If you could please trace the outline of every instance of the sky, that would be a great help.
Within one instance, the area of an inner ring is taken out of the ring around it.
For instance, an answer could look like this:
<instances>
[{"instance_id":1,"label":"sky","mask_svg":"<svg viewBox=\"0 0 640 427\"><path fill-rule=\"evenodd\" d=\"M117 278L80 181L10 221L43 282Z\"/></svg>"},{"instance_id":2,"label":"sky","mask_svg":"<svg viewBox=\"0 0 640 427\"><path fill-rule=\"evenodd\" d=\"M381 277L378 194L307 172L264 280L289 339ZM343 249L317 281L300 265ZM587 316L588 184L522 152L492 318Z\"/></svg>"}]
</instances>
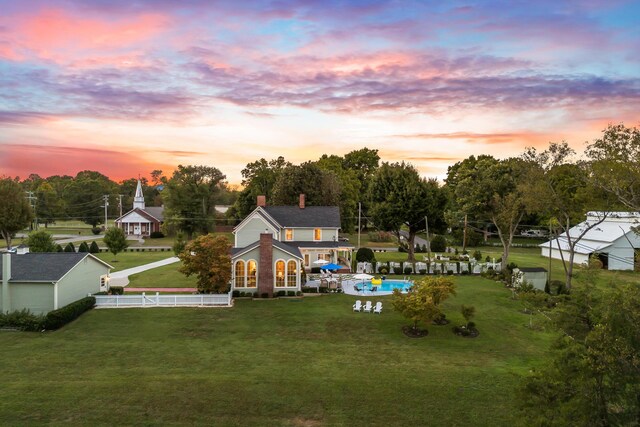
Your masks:
<instances>
[{"instance_id":1,"label":"sky","mask_svg":"<svg viewBox=\"0 0 640 427\"><path fill-rule=\"evenodd\" d=\"M147 175L156 168L168 175L179 164L216 166L232 185L240 183L242 167L256 159L282 157L296 164L328 154L342 155L361 148L378 149L383 161L409 161L426 177L445 177L448 166L473 154L491 154L500 158L518 155L528 146L544 149L549 142L566 141L579 152L610 123L640 125L640 1L595 0L551 1L320 1L110 0L0 1L0 175L27 177L31 173L47 176L95 169L116 180Z\"/></svg>"}]
</instances>

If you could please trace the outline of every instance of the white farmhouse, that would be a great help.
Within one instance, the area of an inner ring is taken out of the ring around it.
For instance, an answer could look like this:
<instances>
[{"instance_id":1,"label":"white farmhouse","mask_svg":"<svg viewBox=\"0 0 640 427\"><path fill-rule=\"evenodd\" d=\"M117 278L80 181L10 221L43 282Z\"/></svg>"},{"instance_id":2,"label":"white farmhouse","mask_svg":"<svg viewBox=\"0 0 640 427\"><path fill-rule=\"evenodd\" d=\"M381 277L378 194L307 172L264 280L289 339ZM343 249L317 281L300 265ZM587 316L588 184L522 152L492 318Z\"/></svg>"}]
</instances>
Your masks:
<instances>
[{"instance_id":1,"label":"white farmhouse","mask_svg":"<svg viewBox=\"0 0 640 427\"><path fill-rule=\"evenodd\" d=\"M610 270L634 270L635 264L635 251L640 248L640 236L634 232L634 228L640 226L640 212L610 212L604 221L587 232L578 242L575 248L574 264L586 264L592 254L596 254L603 263L604 268ZM569 246L566 236L562 235L548 242L540 244L542 256L548 257L551 250L551 257L555 259L561 259L561 253L566 261L569 257ZM587 212L587 220L573 227L569 231L572 242L590 225L596 223L602 219L604 212Z\"/></svg>"}]
</instances>

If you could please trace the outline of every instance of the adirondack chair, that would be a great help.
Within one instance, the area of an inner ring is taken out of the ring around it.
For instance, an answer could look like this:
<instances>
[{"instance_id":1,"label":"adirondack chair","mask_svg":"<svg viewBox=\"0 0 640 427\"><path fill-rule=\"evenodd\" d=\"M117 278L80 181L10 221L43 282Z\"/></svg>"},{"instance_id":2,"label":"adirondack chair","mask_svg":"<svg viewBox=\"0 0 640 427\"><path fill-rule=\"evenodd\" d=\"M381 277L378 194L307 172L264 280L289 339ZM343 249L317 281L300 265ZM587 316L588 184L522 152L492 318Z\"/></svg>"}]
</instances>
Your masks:
<instances>
[{"instance_id":1,"label":"adirondack chair","mask_svg":"<svg viewBox=\"0 0 640 427\"><path fill-rule=\"evenodd\" d=\"M361 312L362 310L362 302L360 300L356 300L356 301L353 305L353 311Z\"/></svg>"},{"instance_id":2,"label":"adirondack chair","mask_svg":"<svg viewBox=\"0 0 640 427\"><path fill-rule=\"evenodd\" d=\"M382 302L378 301L380 302L377 302L373 310L373 313L381 314L382 308Z\"/></svg>"},{"instance_id":3,"label":"adirondack chair","mask_svg":"<svg viewBox=\"0 0 640 427\"><path fill-rule=\"evenodd\" d=\"M371 312L372 310L372 302L370 301L366 301L364 306L363 309L364 312Z\"/></svg>"}]
</instances>

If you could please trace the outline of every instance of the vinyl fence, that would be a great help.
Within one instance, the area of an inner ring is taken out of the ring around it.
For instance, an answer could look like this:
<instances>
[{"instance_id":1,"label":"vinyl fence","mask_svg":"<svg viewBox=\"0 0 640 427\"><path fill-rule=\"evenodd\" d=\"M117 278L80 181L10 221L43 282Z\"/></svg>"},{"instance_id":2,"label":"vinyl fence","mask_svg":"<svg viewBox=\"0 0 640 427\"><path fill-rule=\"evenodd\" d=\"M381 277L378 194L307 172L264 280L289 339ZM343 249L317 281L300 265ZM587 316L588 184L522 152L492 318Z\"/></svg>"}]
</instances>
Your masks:
<instances>
[{"instance_id":1,"label":"vinyl fence","mask_svg":"<svg viewBox=\"0 0 640 427\"><path fill-rule=\"evenodd\" d=\"M209 307L213 306L226 307L232 307L232 302L231 293L223 294L162 294L148 295L144 293L140 295L96 295L96 307L102 308L141 307Z\"/></svg>"}]
</instances>

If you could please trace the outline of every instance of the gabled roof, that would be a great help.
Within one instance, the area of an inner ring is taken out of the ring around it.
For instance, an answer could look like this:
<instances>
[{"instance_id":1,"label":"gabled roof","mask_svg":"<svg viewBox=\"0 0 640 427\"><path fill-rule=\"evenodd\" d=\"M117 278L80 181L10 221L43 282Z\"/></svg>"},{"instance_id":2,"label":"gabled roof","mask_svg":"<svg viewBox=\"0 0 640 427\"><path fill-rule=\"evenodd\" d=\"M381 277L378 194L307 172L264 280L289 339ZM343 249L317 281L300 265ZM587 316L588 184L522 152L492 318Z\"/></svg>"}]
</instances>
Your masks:
<instances>
[{"instance_id":1,"label":"gabled roof","mask_svg":"<svg viewBox=\"0 0 640 427\"><path fill-rule=\"evenodd\" d=\"M296 257L300 259L303 259L301 254L298 248L289 245L276 240L272 240L273 247L275 247ZM232 259L236 258L241 255L245 253L255 249L259 247L260 242L256 241L247 246L243 248L232 248Z\"/></svg>"},{"instance_id":2,"label":"gabled roof","mask_svg":"<svg viewBox=\"0 0 640 427\"><path fill-rule=\"evenodd\" d=\"M350 244L345 242L323 241L291 241L286 243L290 245L299 248L310 248L323 249L332 248L330 249L347 248L351 249L355 247Z\"/></svg>"},{"instance_id":3,"label":"gabled roof","mask_svg":"<svg viewBox=\"0 0 640 427\"><path fill-rule=\"evenodd\" d=\"M164 206L160 207L148 207L144 209L136 208L129 211L121 216L114 221L120 222L126 217L132 213L137 213L150 221L157 221L162 222L163 218Z\"/></svg>"},{"instance_id":4,"label":"gabled roof","mask_svg":"<svg viewBox=\"0 0 640 427\"><path fill-rule=\"evenodd\" d=\"M340 228L341 225L339 208L336 206L308 206L301 210L298 206L267 206L262 209L277 221L280 226L285 228L292 227L315 228Z\"/></svg>"},{"instance_id":5,"label":"gabled roof","mask_svg":"<svg viewBox=\"0 0 640 427\"><path fill-rule=\"evenodd\" d=\"M89 257L109 268L113 267L89 253L59 252L61 253L30 253L19 255L11 255L11 276L10 281L34 281L55 282L59 280L85 258ZM2 277L2 265L0 262L0 280Z\"/></svg>"}]
</instances>

